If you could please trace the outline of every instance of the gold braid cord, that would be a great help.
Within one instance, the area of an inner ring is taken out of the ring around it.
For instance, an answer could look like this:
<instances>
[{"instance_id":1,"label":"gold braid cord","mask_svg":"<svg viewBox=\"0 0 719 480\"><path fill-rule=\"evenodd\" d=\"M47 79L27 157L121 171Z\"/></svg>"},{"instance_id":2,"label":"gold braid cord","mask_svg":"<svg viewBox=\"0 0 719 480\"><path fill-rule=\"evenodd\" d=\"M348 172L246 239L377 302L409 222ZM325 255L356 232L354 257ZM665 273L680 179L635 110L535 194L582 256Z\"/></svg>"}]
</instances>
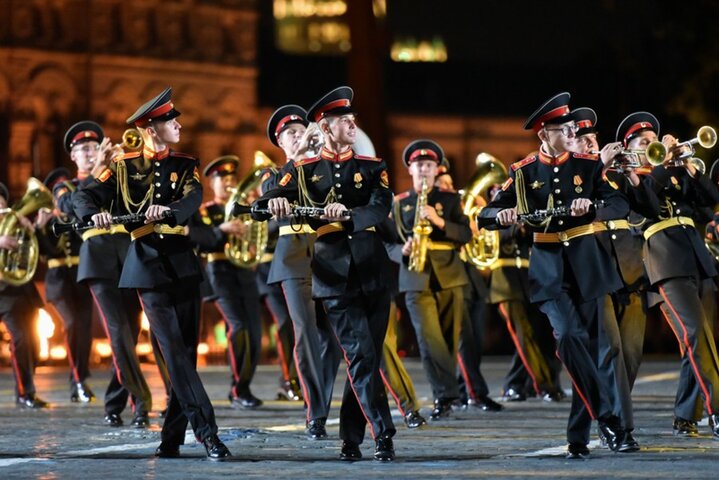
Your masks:
<instances>
[{"instance_id":1,"label":"gold braid cord","mask_svg":"<svg viewBox=\"0 0 719 480\"><path fill-rule=\"evenodd\" d=\"M154 185L152 182L145 196L138 204L132 200L127 179L128 177L126 164L123 158L117 162L117 179L118 187L126 209L130 213L140 213L149 200L151 206L152 203L152 198L154 190ZM136 207L137 209L133 211L132 207Z\"/></svg>"},{"instance_id":2,"label":"gold braid cord","mask_svg":"<svg viewBox=\"0 0 719 480\"><path fill-rule=\"evenodd\" d=\"M394 204L392 213L395 221L397 231L399 236L403 243L407 243L407 236L404 232L404 227L402 222L401 213L400 202L396 201Z\"/></svg>"},{"instance_id":3,"label":"gold braid cord","mask_svg":"<svg viewBox=\"0 0 719 480\"><path fill-rule=\"evenodd\" d=\"M328 203L332 203L336 201L336 196L334 186L332 187L323 201L317 202L310 197L307 187L303 168L300 165L297 169L298 181L298 198L301 206L322 207L326 206Z\"/></svg>"},{"instance_id":4,"label":"gold braid cord","mask_svg":"<svg viewBox=\"0 0 719 480\"><path fill-rule=\"evenodd\" d=\"M517 214L520 215L529 213L529 210L526 195L525 180L521 168L516 170L515 178L516 184L516 189L515 187L517 202ZM545 227L545 233L548 228L553 216L549 216L537 224L527 221L525 222L534 227ZM550 209L554 207L554 202L552 193L550 193L547 203L547 209Z\"/></svg>"}]
</instances>

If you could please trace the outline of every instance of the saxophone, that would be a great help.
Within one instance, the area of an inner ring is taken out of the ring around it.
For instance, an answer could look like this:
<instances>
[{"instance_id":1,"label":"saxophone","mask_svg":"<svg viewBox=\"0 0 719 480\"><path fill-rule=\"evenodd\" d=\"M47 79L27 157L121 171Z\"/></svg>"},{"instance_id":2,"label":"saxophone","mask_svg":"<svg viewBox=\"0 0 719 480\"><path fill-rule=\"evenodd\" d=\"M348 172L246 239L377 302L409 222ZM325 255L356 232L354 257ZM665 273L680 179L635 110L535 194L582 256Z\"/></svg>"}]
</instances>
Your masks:
<instances>
[{"instance_id":1,"label":"saxophone","mask_svg":"<svg viewBox=\"0 0 719 480\"><path fill-rule=\"evenodd\" d=\"M428 187L426 178L423 178L420 192L418 196L415 208L415 216L413 228L413 237L412 246L409 258L408 270L414 272L423 272L425 268L426 259L429 242L429 237L433 229L429 220L421 217L421 212L427 204Z\"/></svg>"}]
</instances>

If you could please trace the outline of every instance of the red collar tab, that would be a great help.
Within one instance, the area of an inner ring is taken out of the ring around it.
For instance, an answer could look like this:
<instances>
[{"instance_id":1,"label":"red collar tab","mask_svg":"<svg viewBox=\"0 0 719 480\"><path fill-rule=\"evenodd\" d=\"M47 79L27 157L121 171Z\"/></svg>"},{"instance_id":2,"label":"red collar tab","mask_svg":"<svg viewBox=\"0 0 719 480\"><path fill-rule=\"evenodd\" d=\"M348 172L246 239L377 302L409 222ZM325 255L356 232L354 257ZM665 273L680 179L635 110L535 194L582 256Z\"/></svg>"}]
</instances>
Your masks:
<instances>
[{"instance_id":1,"label":"red collar tab","mask_svg":"<svg viewBox=\"0 0 719 480\"><path fill-rule=\"evenodd\" d=\"M301 122L302 118L297 115L289 115L282 118L278 123L275 129L274 136L278 137L283 130L287 124L294 122Z\"/></svg>"},{"instance_id":2,"label":"red collar tab","mask_svg":"<svg viewBox=\"0 0 719 480\"><path fill-rule=\"evenodd\" d=\"M346 161L353 157L354 153L352 149L350 149L344 152L337 154L323 147L320 155L322 159L328 160L334 162Z\"/></svg>"},{"instance_id":3,"label":"red collar tab","mask_svg":"<svg viewBox=\"0 0 719 480\"><path fill-rule=\"evenodd\" d=\"M564 152L556 157L547 154L540 149L539 156L540 161L545 164L550 165L559 165L567 161L570 157L570 152Z\"/></svg>"},{"instance_id":4,"label":"red collar tab","mask_svg":"<svg viewBox=\"0 0 719 480\"><path fill-rule=\"evenodd\" d=\"M654 126L648 122L638 122L631 126L626 132L623 140L626 147L626 145L628 140L633 134L639 130L646 129L650 129L654 130Z\"/></svg>"},{"instance_id":5,"label":"red collar tab","mask_svg":"<svg viewBox=\"0 0 719 480\"><path fill-rule=\"evenodd\" d=\"M159 161L164 159L168 157L170 152L170 148L166 148L159 152L155 152L146 148L143 151L143 155L145 159Z\"/></svg>"},{"instance_id":6,"label":"red collar tab","mask_svg":"<svg viewBox=\"0 0 719 480\"><path fill-rule=\"evenodd\" d=\"M72 138L72 140L70 143L70 148L74 147L78 141L86 139L90 139L99 140L99 137L96 132L89 130L80 132Z\"/></svg>"},{"instance_id":7,"label":"red collar tab","mask_svg":"<svg viewBox=\"0 0 719 480\"><path fill-rule=\"evenodd\" d=\"M422 160L429 159L433 160L439 164L439 160L437 153L430 149L416 149L409 157L408 162L411 163L414 161L422 159ZM420 158L422 157L430 157L428 158Z\"/></svg>"},{"instance_id":8,"label":"red collar tab","mask_svg":"<svg viewBox=\"0 0 719 480\"><path fill-rule=\"evenodd\" d=\"M569 114L570 110L568 105L564 105L556 108L548 112L540 117L534 124L533 128L536 133L543 128L546 122L559 117Z\"/></svg>"},{"instance_id":9,"label":"red collar tab","mask_svg":"<svg viewBox=\"0 0 719 480\"><path fill-rule=\"evenodd\" d=\"M139 127L145 127L149 125L150 121L154 118L162 115L169 112L174 108L174 104L170 101L159 106L137 120L135 121L135 125Z\"/></svg>"},{"instance_id":10,"label":"red collar tab","mask_svg":"<svg viewBox=\"0 0 719 480\"><path fill-rule=\"evenodd\" d=\"M314 121L316 122L323 118L328 112L337 108L346 107L350 107L351 103L349 99L340 99L328 103L317 110Z\"/></svg>"}]
</instances>

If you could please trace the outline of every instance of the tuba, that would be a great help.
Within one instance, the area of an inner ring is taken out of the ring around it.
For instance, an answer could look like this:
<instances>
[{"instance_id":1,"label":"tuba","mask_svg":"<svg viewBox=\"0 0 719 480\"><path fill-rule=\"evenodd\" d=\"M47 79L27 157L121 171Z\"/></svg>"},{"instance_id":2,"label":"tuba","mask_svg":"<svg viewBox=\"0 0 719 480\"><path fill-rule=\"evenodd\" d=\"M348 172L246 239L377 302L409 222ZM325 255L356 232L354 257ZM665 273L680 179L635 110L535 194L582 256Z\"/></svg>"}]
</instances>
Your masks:
<instances>
[{"instance_id":1,"label":"tuba","mask_svg":"<svg viewBox=\"0 0 719 480\"><path fill-rule=\"evenodd\" d=\"M425 268L429 237L433 230L431 223L428 219L421 218L421 212L427 204L428 191L429 189L426 178L422 178L422 186L417 198L415 210L415 216L413 228L413 240L408 265L408 270L414 272L423 272Z\"/></svg>"},{"instance_id":2,"label":"tuba","mask_svg":"<svg viewBox=\"0 0 719 480\"><path fill-rule=\"evenodd\" d=\"M32 280L37 267L39 255L39 249L37 237L33 228L27 228L20 221L20 216L27 216L43 208L53 208L52 194L38 178L31 177L28 181L26 192L22 198L9 209L4 209L0 212L5 214L0 220L0 236L12 236L17 240L18 246L15 250L0 249L0 281L13 286L19 286L27 283Z\"/></svg>"},{"instance_id":3,"label":"tuba","mask_svg":"<svg viewBox=\"0 0 719 480\"><path fill-rule=\"evenodd\" d=\"M495 157L486 153L480 153L475 160L477 168L468 185L462 192L463 213L468 216L471 222L475 221L486 202L486 195L493 185L502 184L508 179L508 173L503 164ZM462 252L466 259L478 268L483 269L489 268L499 257L500 247L500 236L497 230L492 231L482 228L470 241L462 247Z\"/></svg>"},{"instance_id":4,"label":"tuba","mask_svg":"<svg viewBox=\"0 0 719 480\"><path fill-rule=\"evenodd\" d=\"M237 187L232 188L232 194L225 207L225 221L236 219L240 220L247 228L243 236L230 235L224 249L226 257L233 265L244 268L251 268L260 262L267 246L269 235L268 222L254 221L249 213L233 216L232 211L235 204L250 206L252 193L259 187L261 180L261 171L266 168L277 168L273 161L261 151L256 151L252 168L238 184Z\"/></svg>"}]
</instances>

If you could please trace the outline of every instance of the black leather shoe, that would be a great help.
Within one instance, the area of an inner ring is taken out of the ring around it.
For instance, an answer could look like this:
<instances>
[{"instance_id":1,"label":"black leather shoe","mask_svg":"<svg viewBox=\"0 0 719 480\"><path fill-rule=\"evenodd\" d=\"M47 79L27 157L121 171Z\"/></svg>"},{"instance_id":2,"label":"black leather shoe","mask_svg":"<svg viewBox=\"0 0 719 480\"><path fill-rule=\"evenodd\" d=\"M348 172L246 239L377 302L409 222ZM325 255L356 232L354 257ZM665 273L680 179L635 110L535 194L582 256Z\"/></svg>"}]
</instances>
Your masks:
<instances>
[{"instance_id":1,"label":"black leather shoe","mask_svg":"<svg viewBox=\"0 0 719 480\"><path fill-rule=\"evenodd\" d=\"M502 401L511 402L517 402L526 401L527 397L525 393L514 388L509 388L502 394Z\"/></svg>"},{"instance_id":2,"label":"black leather shoe","mask_svg":"<svg viewBox=\"0 0 719 480\"><path fill-rule=\"evenodd\" d=\"M376 446L374 456L374 460L382 462L390 462L395 459L395 455L392 438L380 436L376 441Z\"/></svg>"},{"instance_id":3,"label":"black leather shoe","mask_svg":"<svg viewBox=\"0 0 719 480\"><path fill-rule=\"evenodd\" d=\"M444 399L438 399L434 401L434 407L430 415L430 421L435 421L449 417L451 413L452 409L452 400Z\"/></svg>"},{"instance_id":4,"label":"black leather shoe","mask_svg":"<svg viewBox=\"0 0 719 480\"><path fill-rule=\"evenodd\" d=\"M570 443L567 448L567 454L566 459L587 459L591 453L585 444Z\"/></svg>"},{"instance_id":5,"label":"black leather shoe","mask_svg":"<svg viewBox=\"0 0 719 480\"><path fill-rule=\"evenodd\" d=\"M566 394L560 389L550 391L541 392L542 400L546 402L560 402L566 398Z\"/></svg>"},{"instance_id":6,"label":"black leather shoe","mask_svg":"<svg viewBox=\"0 0 719 480\"><path fill-rule=\"evenodd\" d=\"M96 396L92 391L86 384L82 383L74 383L71 389L71 394L70 398L71 402L76 403L90 403L96 401Z\"/></svg>"},{"instance_id":7,"label":"black leather shoe","mask_svg":"<svg viewBox=\"0 0 719 480\"><path fill-rule=\"evenodd\" d=\"M319 440L328 438L327 432L325 427L326 423L326 418L317 418L307 423L306 431L306 435L308 439L315 440Z\"/></svg>"},{"instance_id":8,"label":"black leather shoe","mask_svg":"<svg viewBox=\"0 0 719 480\"><path fill-rule=\"evenodd\" d=\"M303 400L299 390L293 381L284 381L281 385L278 391L277 396L277 400L286 401L298 401Z\"/></svg>"},{"instance_id":9,"label":"black leather shoe","mask_svg":"<svg viewBox=\"0 0 719 480\"><path fill-rule=\"evenodd\" d=\"M179 445L174 445L166 444L165 442L161 442L161 443L157 448L154 455L160 458L178 458L180 455Z\"/></svg>"},{"instance_id":10,"label":"black leather shoe","mask_svg":"<svg viewBox=\"0 0 719 480\"><path fill-rule=\"evenodd\" d=\"M131 427L140 429L141 428L146 428L150 425L148 413L144 412L140 412L136 413L130 425Z\"/></svg>"},{"instance_id":11,"label":"black leather shoe","mask_svg":"<svg viewBox=\"0 0 719 480\"><path fill-rule=\"evenodd\" d=\"M709 424L712 434L713 441L714 440L719 440L719 414L714 414L709 416Z\"/></svg>"},{"instance_id":12,"label":"black leather shoe","mask_svg":"<svg viewBox=\"0 0 719 480\"><path fill-rule=\"evenodd\" d=\"M417 411L410 411L404 416L404 421L407 427L411 429L420 427L427 424L425 418Z\"/></svg>"},{"instance_id":13,"label":"black leather shoe","mask_svg":"<svg viewBox=\"0 0 719 480\"><path fill-rule=\"evenodd\" d=\"M359 445L348 441L343 441L339 458L343 461L356 461L362 459L362 454L360 450Z\"/></svg>"},{"instance_id":14,"label":"black leather shoe","mask_svg":"<svg viewBox=\"0 0 719 480\"><path fill-rule=\"evenodd\" d=\"M34 394L29 394L24 396L18 396L16 399L16 406L20 408L38 409L47 408L50 406L49 403L39 398Z\"/></svg>"},{"instance_id":15,"label":"black leather shoe","mask_svg":"<svg viewBox=\"0 0 719 480\"><path fill-rule=\"evenodd\" d=\"M693 438L698 437L698 431L697 422L676 417L673 422L673 435L676 436Z\"/></svg>"},{"instance_id":16,"label":"black leather shoe","mask_svg":"<svg viewBox=\"0 0 719 480\"><path fill-rule=\"evenodd\" d=\"M640 447L637 441L633 436L631 430L627 430L625 433L624 440L620 445L617 451L623 453L629 453L639 451Z\"/></svg>"},{"instance_id":17,"label":"black leather shoe","mask_svg":"<svg viewBox=\"0 0 719 480\"><path fill-rule=\"evenodd\" d=\"M113 413L111 414L106 414L104 418L104 423L109 426L112 427L120 427L123 425L123 421L120 416L121 415Z\"/></svg>"},{"instance_id":18,"label":"black leather shoe","mask_svg":"<svg viewBox=\"0 0 719 480\"><path fill-rule=\"evenodd\" d=\"M263 404L262 400L261 400L250 393L241 396L235 397L231 397L231 405L233 408L250 409L254 409L259 407Z\"/></svg>"},{"instance_id":19,"label":"black leather shoe","mask_svg":"<svg viewBox=\"0 0 719 480\"><path fill-rule=\"evenodd\" d=\"M487 396L483 396L476 399L471 399L468 401L468 405L482 410L488 412L494 412L503 411L504 407Z\"/></svg>"},{"instance_id":20,"label":"black leather shoe","mask_svg":"<svg viewBox=\"0 0 719 480\"><path fill-rule=\"evenodd\" d=\"M208 459L215 461L222 461L232 456L229 450L217 435L211 435L202 442L206 450Z\"/></svg>"},{"instance_id":21,"label":"black leather shoe","mask_svg":"<svg viewBox=\"0 0 719 480\"><path fill-rule=\"evenodd\" d=\"M605 438L608 446L612 451L617 452L624 440L625 432L622 428L617 417L612 416L599 420L599 428L602 434Z\"/></svg>"}]
</instances>

